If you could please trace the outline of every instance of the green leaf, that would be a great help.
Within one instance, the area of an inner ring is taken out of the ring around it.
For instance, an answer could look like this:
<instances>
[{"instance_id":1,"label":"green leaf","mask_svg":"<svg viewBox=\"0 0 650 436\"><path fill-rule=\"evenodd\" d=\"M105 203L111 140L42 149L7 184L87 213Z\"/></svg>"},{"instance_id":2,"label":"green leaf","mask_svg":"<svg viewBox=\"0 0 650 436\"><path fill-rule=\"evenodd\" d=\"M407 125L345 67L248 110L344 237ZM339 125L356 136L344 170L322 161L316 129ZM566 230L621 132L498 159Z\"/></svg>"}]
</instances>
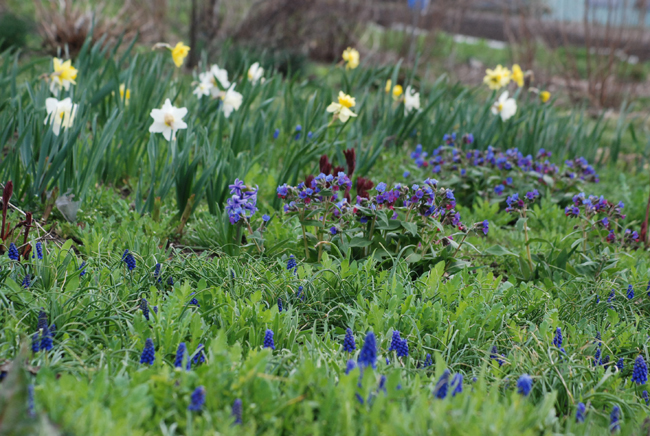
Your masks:
<instances>
[{"instance_id":1,"label":"green leaf","mask_svg":"<svg viewBox=\"0 0 650 436\"><path fill-rule=\"evenodd\" d=\"M502 256L509 255L518 257L519 256L515 253L510 251L504 247L500 245L495 245L483 251L483 254L495 255L496 256Z\"/></svg>"},{"instance_id":2,"label":"green leaf","mask_svg":"<svg viewBox=\"0 0 650 436\"><path fill-rule=\"evenodd\" d=\"M418 233L417 224L406 221L401 221L401 223L402 227L412 234L412 236L417 237Z\"/></svg>"}]
</instances>

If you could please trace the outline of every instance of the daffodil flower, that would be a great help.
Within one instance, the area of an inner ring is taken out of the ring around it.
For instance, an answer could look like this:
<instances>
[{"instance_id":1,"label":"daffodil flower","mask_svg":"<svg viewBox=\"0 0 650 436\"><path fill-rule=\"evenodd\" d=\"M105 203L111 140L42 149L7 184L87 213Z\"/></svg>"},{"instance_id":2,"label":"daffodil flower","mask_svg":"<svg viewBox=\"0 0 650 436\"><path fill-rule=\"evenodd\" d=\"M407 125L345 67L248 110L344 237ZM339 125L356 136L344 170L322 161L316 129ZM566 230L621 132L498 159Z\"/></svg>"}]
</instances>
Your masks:
<instances>
[{"instance_id":1,"label":"daffodil flower","mask_svg":"<svg viewBox=\"0 0 650 436\"><path fill-rule=\"evenodd\" d=\"M420 110L420 94L411 88L411 86L408 86L404 95L405 116L409 113L414 110Z\"/></svg>"},{"instance_id":2,"label":"daffodil flower","mask_svg":"<svg viewBox=\"0 0 650 436\"><path fill-rule=\"evenodd\" d=\"M57 136L59 135L61 127L68 128L72 126L76 113L77 105L72 103L71 99L67 98L60 101L55 98L46 98L46 105L47 115L43 124L51 123L53 132Z\"/></svg>"},{"instance_id":3,"label":"daffodil flower","mask_svg":"<svg viewBox=\"0 0 650 436\"><path fill-rule=\"evenodd\" d=\"M539 97L542 102L542 103L546 103L550 100L551 96L551 93L548 91L542 91L539 93Z\"/></svg>"},{"instance_id":4,"label":"daffodil flower","mask_svg":"<svg viewBox=\"0 0 650 436\"><path fill-rule=\"evenodd\" d=\"M342 57L346 63L346 69L354 69L358 67L360 62L360 54L356 49L348 47L343 53Z\"/></svg>"},{"instance_id":5,"label":"daffodil flower","mask_svg":"<svg viewBox=\"0 0 650 436\"><path fill-rule=\"evenodd\" d=\"M354 117L358 116L349 109L357 104L354 98L340 91L338 97L338 102L333 102L327 107L326 111L329 113L333 113L334 119L339 118L343 123L347 122L350 117Z\"/></svg>"},{"instance_id":6,"label":"daffodil flower","mask_svg":"<svg viewBox=\"0 0 650 436\"><path fill-rule=\"evenodd\" d=\"M489 69L486 70L486 75L483 79L484 83L488 85L491 90L497 90L505 86L510 82L511 78L511 71L499 65L493 70Z\"/></svg>"},{"instance_id":7,"label":"daffodil flower","mask_svg":"<svg viewBox=\"0 0 650 436\"><path fill-rule=\"evenodd\" d=\"M176 67L180 68L182 65L190 50L190 47L185 45L181 42L178 42L175 47L173 47L166 43L158 43L154 45L152 49L165 48L171 51L172 59Z\"/></svg>"},{"instance_id":8,"label":"daffodil flower","mask_svg":"<svg viewBox=\"0 0 650 436\"><path fill-rule=\"evenodd\" d=\"M187 129L187 124L182 119L187 113L187 108L177 108L172 105L169 98L165 102L161 109L153 109L150 115L154 120L153 124L149 127L149 132L154 133L162 133L165 139L169 141L175 138L176 131L182 129Z\"/></svg>"},{"instance_id":9,"label":"daffodil flower","mask_svg":"<svg viewBox=\"0 0 650 436\"><path fill-rule=\"evenodd\" d=\"M226 92L222 92L221 97L223 104L223 108L224 115L227 119L234 110L238 110L242 103L243 97L241 93L235 91L235 84L232 85Z\"/></svg>"},{"instance_id":10,"label":"daffodil flower","mask_svg":"<svg viewBox=\"0 0 650 436\"><path fill-rule=\"evenodd\" d=\"M523 87L524 85L524 73L521 68L518 64L514 64L512 68L511 78L518 86L519 87Z\"/></svg>"},{"instance_id":11,"label":"daffodil flower","mask_svg":"<svg viewBox=\"0 0 650 436\"><path fill-rule=\"evenodd\" d=\"M494 115L500 115L502 120L502 121L506 121L516 114L517 108L516 100L509 97L508 91L504 91L501 95L497 101L493 104L491 110Z\"/></svg>"},{"instance_id":12,"label":"daffodil flower","mask_svg":"<svg viewBox=\"0 0 650 436\"><path fill-rule=\"evenodd\" d=\"M127 106L131 95L130 89L127 89L125 84L120 84L119 88L120 98L124 102Z\"/></svg>"},{"instance_id":13,"label":"daffodil flower","mask_svg":"<svg viewBox=\"0 0 650 436\"><path fill-rule=\"evenodd\" d=\"M200 98L204 96L210 96L213 85L211 81L201 80L196 88L194 89L193 94L194 94L199 98Z\"/></svg>"},{"instance_id":14,"label":"daffodil flower","mask_svg":"<svg viewBox=\"0 0 650 436\"><path fill-rule=\"evenodd\" d=\"M255 62L257 63L252 64L249 69L248 72L248 79L251 83L255 84L262 78L264 71L264 69L260 66L259 62Z\"/></svg>"},{"instance_id":15,"label":"daffodil flower","mask_svg":"<svg viewBox=\"0 0 650 436\"><path fill-rule=\"evenodd\" d=\"M53 67L54 71L50 76L50 89L53 94L57 94L62 89L69 90L71 84L76 84L75 80L77 76L78 70L71 66L71 59L64 62L58 58L53 58Z\"/></svg>"},{"instance_id":16,"label":"daffodil flower","mask_svg":"<svg viewBox=\"0 0 650 436\"><path fill-rule=\"evenodd\" d=\"M185 45L182 42L178 42L175 47L171 49L173 62L175 63L176 67L181 67L190 50L190 47Z\"/></svg>"},{"instance_id":17,"label":"daffodil flower","mask_svg":"<svg viewBox=\"0 0 650 436\"><path fill-rule=\"evenodd\" d=\"M387 93L391 92L391 88L392 90L392 96L395 101L396 101L400 98L403 93L403 88L402 86L398 84L393 87L392 86L392 81L389 79L386 84L385 91Z\"/></svg>"}]
</instances>

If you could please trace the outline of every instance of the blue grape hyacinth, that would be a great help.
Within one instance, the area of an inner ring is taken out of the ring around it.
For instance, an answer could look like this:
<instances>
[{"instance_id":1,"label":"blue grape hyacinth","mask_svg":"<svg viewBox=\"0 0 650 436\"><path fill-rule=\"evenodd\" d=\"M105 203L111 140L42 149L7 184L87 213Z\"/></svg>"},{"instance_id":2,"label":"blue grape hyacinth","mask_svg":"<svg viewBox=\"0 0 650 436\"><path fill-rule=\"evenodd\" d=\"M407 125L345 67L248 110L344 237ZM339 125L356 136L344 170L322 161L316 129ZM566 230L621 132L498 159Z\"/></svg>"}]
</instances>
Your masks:
<instances>
[{"instance_id":1,"label":"blue grape hyacinth","mask_svg":"<svg viewBox=\"0 0 650 436\"><path fill-rule=\"evenodd\" d=\"M615 405L615 407L614 405L610 414L610 430L612 433L617 431L620 430L620 415L621 411L619 406Z\"/></svg>"},{"instance_id":2,"label":"blue grape hyacinth","mask_svg":"<svg viewBox=\"0 0 650 436\"><path fill-rule=\"evenodd\" d=\"M631 300L632 299L633 299L635 295L634 290L632 285L629 285L628 288L627 298Z\"/></svg>"},{"instance_id":3,"label":"blue grape hyacinth","mask_svg":"<svg viewBox=\"0 0 650 436\"><path fill-rule=\"evenodd\" d=\"M80 272L79 276L82 277L86 274L86 269L85 271L86 263L84 260L78 269Z\"/></svg>"},{"instance_id":4,"label":"blue grape hyacinth","mask_svg":"<svg viewBox=\"0 0 650 436\"><path fill-rule=\"evenodd\" d=\"M584 422L585 419L586 407L584 403L580 402L577 407L576 414L576 423L580 423Z\"/></svg>"},{"instance_id":5,"label":"blue grape hyacinth","mask_svg":"<svg viewBox=\"0 0 650 436\"><path fill-rule=\"evenodd\" d=\"M199 365L205 362L205 356L204 345L200 343L199 343L193 357L192 362L195 365Z\"/></svg>"},{"instance_id":6,"label":"blue grape hyacinth","mask_svg":"<svg viewBox=\"0 0 650 436\"><path fill-rule=\"evenodd\" d=\"M452 394L452 398L453 397L460 393L462 393L463 389L463 378L462 374L459 373L455 373L451 381Z\"/></svg>"},{"instance_id":7,"label":"blue grape hyacinth","mask_svg":"<svg viewBox=\"0 0 650 436\"><path fill-rule=\"evenodd\" d=\"M409 353L408 340L405 338L399 342L397 350L397 357L408 357Z\"/></svg>"},{"instance_id":8,"label":"blue grape hyacinth","mask_svg":"<svg viewBox=\"0 0 650 436\"><path fill-rule=\"evenodd\" d=\"M443 399L447 396L449 385L450 373L449 369L445 369L442 375L436 384L434 388L434 396L439 399Z\"/></svg>"},{"instance_id":9,"label":"blue grape hyacinth","mask_svg":"<svg viewBox=\"0 0 650 436\"><path fill-rule=\"evenodd\" d=\"M364 343L359 355L358 359L358 363L361 368L370 366L374 369L376 369L377 353L376 340L375 336L373 332L369 332L366 336Z\"/></svg>"},{"instance_id":10,"label":"blue grape hyacinth","mask_svg":"<svg viewBox=\"0 0 650 436\"><path fill-rule=\"evenodd\" d=\"M40 351L40 346L39 335L38 333L34 333L32 336L32 340L31 349L33 353L36 353Z\"/></svg>"},{"instance_id":11,"label":"blue grape hyacinth","mask_svg":"<svg viewBox=\"0 0 650 436\"><path fill-rule=\"evenodd\" d=\"M205 402L205 396L206 392L204 386L198 386L191 395L191 401L188 407L188 411L201 411L203 406Z\"/></svg>"},{"instance_id":12,"label":"blue grape hyacinth","mask_svg":"<svg viewBox=\"0 0 650 436\"><path fill-rule=\"evenodd\" d=\"M26 289L30 287L31 285L30 274L26 274L22 282L22 287Z\"/></svg>"},{"instance_id":13,"label":"blue grape hyacinth","mask_svg":"<svg viewBox=\"0 0 650 436\"><path fill-rule=\"evenodd\" d=\"M46 350L46 351L50 351L53 347L53 343L52 336L51 332L48 326L44 326L46 327L42 329L42 333L40 347L41 351Z\"/></svg>"},{"instance_id":14,"label":"blue grape hyacinth","mask_svg":"<svg viewBox=\"0 0 650 436\"><path fill-rule=\"evenodd\" d=\"M642 397L647 405L649 405L650 403L650 398L646 389L642 393Z\"/></svg>"},{"instance_id":15,"label":"blue grape hyacinth","mask_svg":"<svg viewBox=\"0 0 650 436\"><path fill-rule=\"evenodd\" d=\"M643 385L647 382L648 378L648 368L642 356L640 354L635 360L632 377L632 382L636 383L639 385Z\"/></svg>"},{"instance_id":16,"label":"blue grape hyacinth","mask_svg":"<svg viewBox=\"0 0 650 436\"><path fill-rule=\"evenodd\" d=\"M135 269L136 265L136 261L132 254L130 253L128 249L126 249L123 254L122 259L123 262L126 263L127 267L129 271L133 271Z\"/></svg>"},{"instance_id":17,"label":"blue grape hyacinth","mask_svg":"<svg viewBox=\"0 0 650 436\"><path fill-rule=\"evenodd\" d=\"M263 348L270 348L275 351L274 338L274 333L271 329L267 329L265 333Z\"/></svg>"},{"instance_id":18,"label":"blue grape hyacinth","mask_svg":"<svg viewBox=\"0 0 650 436\"><path fill-rule=\"evenodd\" d=\"M242 414L243 410L242 405L242 400L240 399L236 399L233 403L232 410L232 415L235 419L234 424L237 425L241 425L243 421L242 420Z\"/></svg>"},{"instance_id":19,"label":"blue grape hyacinth","mask_svg":"<svg viewBox=\"0 0 650 436\"><path fill-rule=\"evenodd\" d=\"M293 271L294 275L297 271L297 263L295 257L292 255L290 255L290 257L287 262L287 265L286 269L290 271Z\"/></svg>"},{"instance_id":20,"label":"blue grape hyacinth","mask_svg":"<svg viewBox=\"0 0 650 436\"><path fill-rule=\"evenodd\" d=\"M347 328L345 338L344 337L343 350L346 352L350 353L356 350L356 346L355 341L352 330L349 328Z\"/></svg>"},{"instance_id":21,"label":"blue grape hyacinth","mask_svg":"<svg viewBox=\"0 0 650 436\"><path fill-rule=\"evenodd\" d=\"M401 340L400 332L398 330L394 330L392 334L392 338L390 347L389 347L388 351L396 351L399 349Z\"/></svg>"},{"instance_id":22,"label":"blue grape hyacinth","mask_svg":"<svg viewBox=\"0 0 650 436\"><path fill-rule=\"evenodd\" d=\"M150 319L150 312L147 300L144 298L142 298L140 304L140 311L141 309L143 315L148 322Z\"/></svg>"},{"instance_id":23,"label":"blue grape hyacinth","mask_svg":"<svg viewBox=\"0 0 650 436\"><path fill-rule=\"evenodd\" d=\"M563 337L561 332L561 328L559 327L557 327L554 339L553 340L553 344L558 348L562 348L563 341Z\"/></svg>"},{"instance_id":24,"label":"blue grape hyacinth","mask_svg":"<svg viewBox=\"0 0 650 436\"><path fill-rule=\"evenodd\" d=\"M346 369L345 374L347 375L353 370L357 367L357 366L354 360L350 359L349 359L346 365Z\"/></svg>"},{"instance_id":25,"label":"blue grape hyacinth","mask_svg":"<svg viewBox=\"0 0 650 436\"><path fill-rule=\"evenodd\" d=\"M518 393L524 396L528 396L530 393L532 389L532 385L533 381L531 377L527 374L522 374L519 378L517 382L517 389Z\"/></svg>"},{"instance_id":26,"label":"blue grape hyacinth","mask_svg":"<svg viewBox=\"0 0 650 436\"><path fill-rule=\"evenodd\" d=\"M155 359L155 349L153 341L150 337L145 341L145 345L142 352L140 362L141 364L145 364L152 365Z\"/></svg>"},{"instance_id":27,"label":"blue grape hyacinth","mask_svg":"<svg viewBox=\"0 0 650 436\"><path fill-rule=\"evenodd\" d=\"M43 258L43 253L42 244L41 242L37 242L35 245L37 258L40 260L44 259Z\"/></svg>"},{"instance_id":28,"label":"blue grape hyacinth","mask_svg":"<svg viewBox=\"0 0 650 436\"><path fill-rule=\"evenodd\" d=\"M621 357L618 361L617 360L616 367L620 370L618 371L622 371L624 368L624 358Z\"/></svg>"},{"instance_id":29,"label":"blue grape hyacinth","mask_svg":"<svg viewBox=\"0 0 650 436\"><path fill-rule=\"evenodd\" d=\"M430 354L428 353L427 352L426 357L423 366L424 367L428 367L433 365L432 358Z\"/></svg>"},{"instance_id":30,"label":"blue grape hyacinth","mask_svg":"<svg viewBox=\"0 0 650 436\"><path fill-rule=\"evenodd\" d=\"M283 311L283 307L281 298L278 298L277 303L278 307L278 311L281 312Z\"/></svg>"},{"instance_id":31,"label":"blue grape hyacinth","mask_svg":"<svg viewBox=\"0 0 650 436\"><path fill-rule=\"evenodd\" d=\"M174 363L174 367L177 368L182 368L183 362L185 356L186 350L186 345L183 341L178 346ZM189 362L188 360L188 364L189 366Z\"/></svg>"},{"instance_id":32,"label":"blue grape hyacinth","mask_svg":"<svg viewBox=\"0 0 650 436\"><path fill-rule=\"evenodd\" d=\"M13 242L11 242L7 253L10 260L18 261L20 257L20 255L16 246Z\"/></svg>"}]
</instances>

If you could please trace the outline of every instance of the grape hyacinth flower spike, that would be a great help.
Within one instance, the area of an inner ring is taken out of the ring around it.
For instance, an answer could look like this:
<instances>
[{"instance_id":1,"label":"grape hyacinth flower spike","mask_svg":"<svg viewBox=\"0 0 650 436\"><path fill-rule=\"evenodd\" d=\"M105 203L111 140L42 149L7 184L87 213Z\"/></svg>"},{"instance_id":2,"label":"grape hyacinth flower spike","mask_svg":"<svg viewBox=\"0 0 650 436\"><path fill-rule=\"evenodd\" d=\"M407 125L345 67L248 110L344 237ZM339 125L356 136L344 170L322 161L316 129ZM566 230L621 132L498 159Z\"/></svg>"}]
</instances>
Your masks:
<instances>
[{"instance_id":1,"label":"grape hyacinth flower spike","mask_svg":"<svg viewBox=\"0 0 650 436\"><path fill-rule=\"evenodd\" d=\"M287 267L285 268L289 271L292 271L295 275L297 271L297 264L294 255L290 255L290 257L287 262Z\"/></svg>"},{"instance_id":2,"label":"grape hyacinth flower spike","mask_svg":"<svg viewBox=\"0 0 650 436\"><path fill-rule=\"evenodd\" d=\"M364 343L358 358L358 363L361 368L370 366L374 369L376 369L377 354L376 341L375 336L373 332L369 332L366 336Z\"/></svg>"},{"instance_id":3,"label":"grape hyacinth flower spike","mask_svg":"<svg viewBox=\"0 0 650 436\"><path fill-rule=\"evenodd\" d=\"M347 328L346 333L344 340L343 349L344 351L349 353L353 352L356 348L355 340L353 334L352 330L349 328Z\"/></svg>"},{"instance_id":4,"label":"grape hyacinth flower spike","mask_svg":"<svg viewBox=\"0 0 650 436\"><path fill-rule=\"evenodd\" d=\"M646 389L642 393L642 397L644 400L646 405L649 405L650 403L650 398Z\"/></svg>"},{"instance_id":5,"label":"grape hyacinth flower spike","mask_svg":"<svg viewBox=\"0 0 650 436\"><path fill-rule=\"evenodd\" d=\"M610 430L612 433L617 431L620 430L620 415L621 411L619 406L615 405L615 407L614 405L610 414Z\"/></svg>"},{"instance_id":6,"label":"grape hyacinth flower spike","mask_svg":"<svg viewBox=\"0 0 650 436\"><path fill-rule=\"evenodd\" d=\"M643 385L647 382L648 378L648 368L643 358L640 354L635 360L632 377L632 382L636 383L639 385Z\"/></svg>"},{"instance_id":7,"label":"grape hyacinth flower spike","mask_svg":"<svg viewBox=\"0 0 650 436\"><path fill-rule=\"evenodd\" d=\"M13 242L11 242L8 251L8 255L9 259L16 261L18 261L20 257L20 255L16 246Z\"/></svg>"},{"instance_id":8,"label":"grape hyacinth flower spike","mask_svg":"<svg viewBox=\"0 0 650 436\"><path fill-rule=\"evenodd\" d=\"M144 348L141 356L140 363L144 364L153 365L155 358L155 349L153 341L151 338L146 339Z\"/></svg>"},{"instance_id":9,"label":"grape hyacinth flower spike","mask_svg":"<svg viewBox=\"0 0 650 436\"><path fill-rule=\"evenodd\" d=\"M427 353L426 356L423 366L425 368L433 365L431 354Z\"/></svg>"},{"instance_id":10,"label":"grape hyacinth flower spike","mask_svg":"<svg viewBox=\"0 0 650 436\"><path fill-rule=\"evenodd\" d=\"M533 380L528 374L524 374L519 377L519 378L517 382L517 389L518 393L524 396L528 396L530 393L532 389L532 384Z\"/></svg>"},{"instance_id":11,"label":"grape hyacinth flower spike","mask_svg":"<svg viewBox=\"0 0 650 436\"><path fill-rule=\"evenodd\" d=\"M452 392L452 397L456 396L457 394L462 393L463 389L463 378L462 374L458 373L456 373L453 377L451 382Z\"/></svg>"},{"instance_id":12,"label":"grape hyacinth flower spike","mask_svg":"<svg viewBox=\"0 0 650 436\"><path fill-rule=\"evenodd\" d=\"M205 356L204 345L200 343L199 343L193 357L192 362L195 365L201 365L199 364L205 363Z\"/></svg>"},{"instance_id":13,"label":"grape hyacinth flower spike","mask_svg":"<svg viewBox=\"0 0 650 436\"><path fill-rule=\"evenodd\" d=\"M442 375L436 384L434 391L434 396L439 399L443 399L447 396L449 385L450 373L449 369L445 369Z\"/></svg>"},{"instance_id":14,"label":"grape hyacinth flower spike","mask_svg":"<svg viewBox=\"0 0 650 436\"><path fill-rule=\"evenodd\" d=\"M271 329L267 329L265 333L263 348L270 348L275 351L274 338L274 333Z\"/></svg>"},{"instance_id":15,"label":"grape hyacinth flower spike","mask_svg":"<svg viewBox=\"0 0 650 436\"><path fill-rule=\"evenodd\" d=\"M40 241L35 244L36 250L36 254L38 259L41 260L43 259L43 253L42 244Z\"/></svg>"},{"instance_id":16,"label":"grape hyacinth flower spike","mask_svg":"<svg viewBox=\"0 0 650 436\"><path fill-rule=\"evenodd\" d=\"M184 357L185 359L186 348L186 344L183 342L181 342L178 347L174 363L174 367L177 368L182 368ZM189 360L188 362L188 367L189 365Z\"/></svg>"},{"instance_id":17,"label":"grape hyacinth flower spike","mask_svg":"<svg viewBox=\"0 0 650 436\"><path fill-rule=\"evenodd\" d=\"M198 386L191 395L191 402L187 409L190 411L197 411L195 412L201 411L203 406L205 402L205 394L206 394L204 386Z\"/></svg>"},{"instance_id":18,"label":"grape hyacinth flower spike","mask_svg":"<svg viewBox=\"0 0 650 436\"><path fill-rule=\"evenodd\" d=\"M562 348L563 338L560 327L557 327L555 335L553 340L553 344L558 348Z\"/></svg>"},{"instance_id":19,"label":"grape hyacinth flower spike","mask_svg":"<svg viewBox=\"0 0 650 436\"><path fill-rule=\"evenodd\" d=\"M125 250L122 257L122 261L125 262L129 271L133 271L135 269L136 265L136 261L132 254L130 253L128 249L125 249Z\"/></svg>"},{"instance_id":20,"label":"grape hyacinth flower spike","mask_svg":"<svg viewBox=\"0 0 650 436\"><path fill-rule=\"evenodd\" d=\"M397 351L399 348L401 340L400 332L398 330L394 330L392 334L392 338L390 347L389 347L388 351Z\"/></svg>"},{"instance_id":21,"label":"grape hyacinth flower spike","mask_svg":"<svg viewBox=\"0 0 650 436\"><path fill-rule=\"evenodd\" d=\"M345 374L347 375L353 370L357 367L357 366L354 360L350 359L349 359L347 363L346 368Z\"/></svg>"},{"instance_id":22,"label":"grape hyacinth flower spike","mask_svg":"<svg viewBox=\"0 0 650 436\"><path fill-rule=\"evenodd\" d=\"M140 304L140 309L145 319L148 321L150 320L150 312L147 300L144 298L142 298Z\"/></svg>"},{"instance_id":23,"label":"grape hyacinth flower spike","mask_svg":"<svg viewBox=\"0 0 650 436\"><path fill-rule=\"evenodd\" d=\"M243 423L242 418L242 400L240 399L235 399L235 400L232 407L232 415L235 419L234 421L234 425L240 425Z\"/></svg>"},{"instance_id":24,"label":"grape hyacinth flower spike","mask_svg":"<svg viewBox=\"0 0 650 436\"><path fill-rule=\"evenodd\" d=\"M577 407L576 414L576 423L580 423L584 422L585 419L586 407L584 403L580 402Z\"/></svg>"}]
</instances>

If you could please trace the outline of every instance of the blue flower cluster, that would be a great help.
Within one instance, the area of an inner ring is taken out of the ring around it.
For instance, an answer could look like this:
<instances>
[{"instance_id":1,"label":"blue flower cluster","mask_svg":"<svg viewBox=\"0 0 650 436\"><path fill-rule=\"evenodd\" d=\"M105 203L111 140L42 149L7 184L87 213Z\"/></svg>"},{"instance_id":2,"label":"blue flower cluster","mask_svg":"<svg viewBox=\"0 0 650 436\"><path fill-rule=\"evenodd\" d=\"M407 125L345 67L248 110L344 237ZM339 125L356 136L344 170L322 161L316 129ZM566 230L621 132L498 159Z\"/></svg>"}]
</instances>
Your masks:
<instances>
[{"instance_id":1,"label":"blue flower cluster","mask_svg":"<svg viewBox=\"0 0 650 436\"><path fill-rule=\"evenodd\" d=\"M346 352L350 353L356 350L356 346L355 341L352 330L349 328L347 328L345 338L344 337L343 350Z\"/></svg>"},{"instance_id":2,"label":"blue flower cluster","mask_svg":"<svg viewBox=\"0 0 650 436\"><path fill-rule=\"evenodd\" d=\"M229 185L231 198L227 200L226 212L228 213L231 224L234 224L238 222L242 219L247 222L258 211L257 204L257 198L258 188L250 188L245 185L244 182L237 178L233 184Z\"/></svg>"},{"instance_id":3,"label":"blue flower cluster","mask_svg":"<svg viewBox=\"0 0 650 436\"><path fill-rule=\"evenodd\" d=\"M155 359L155 349L153 341L150 337L145 341L145 345L142 352L140 362L141 364L145 364L152 365Z\"/></svg>"},{"instance_id":4,"label":"blue flower cluster","mask_svg":"<svg viewBox=\"0 0 650 436\"><path fill-rule=\"evenodd\" d=\"M126 248L122 256L122 261L126 263L127 267L130 271L134 270L136 267L136 261L134 257L131 252L127 249Z\"/></svg>"},{"instance_id":5,"label":"blue flower cluster","mask_svg":"<svg viewBox=\"0 0 650 436\"><path fill-rule=\"evenodd\" d=\"M202 410L203 406L205 402L205 398L206 392L204 386L198 386L191 395L190 405L188 406L188 410L197 412Z\"/></svg>"},{"instance_id":6,"label":"blue flower cluster","mask_svg":"<svg viewBox=\"0 0 650 436\"><path fill-rule=\"evenodd\" d=\"M633 382L639 385L643 385L647 382L648 378L648 368L646 363L640 354L635 360L632 377L632 382Z\"/></svg>"},{"instance_id":7,"label":"blue flower cluster","mask_svg":"<svg viewBox=\"0 0 650 436\"><path fill-rule=\"evenodd\" d=\"M267 329L265 333L264 341L263 344L263 348L270 348L275 351L274 338L274 333L271 329Z\"/></svg>"},{"instance_id":8,"label":"blue flower cluster","mask_svg":"<svg viewBox=\"0 0 650 436\"><path fill-rule=\"evenodd\" d=\"M10 260L18 261L20 257L20 255L16 246L13 242L11 242L7 253Z\"/></svg>"}]
</instances>

